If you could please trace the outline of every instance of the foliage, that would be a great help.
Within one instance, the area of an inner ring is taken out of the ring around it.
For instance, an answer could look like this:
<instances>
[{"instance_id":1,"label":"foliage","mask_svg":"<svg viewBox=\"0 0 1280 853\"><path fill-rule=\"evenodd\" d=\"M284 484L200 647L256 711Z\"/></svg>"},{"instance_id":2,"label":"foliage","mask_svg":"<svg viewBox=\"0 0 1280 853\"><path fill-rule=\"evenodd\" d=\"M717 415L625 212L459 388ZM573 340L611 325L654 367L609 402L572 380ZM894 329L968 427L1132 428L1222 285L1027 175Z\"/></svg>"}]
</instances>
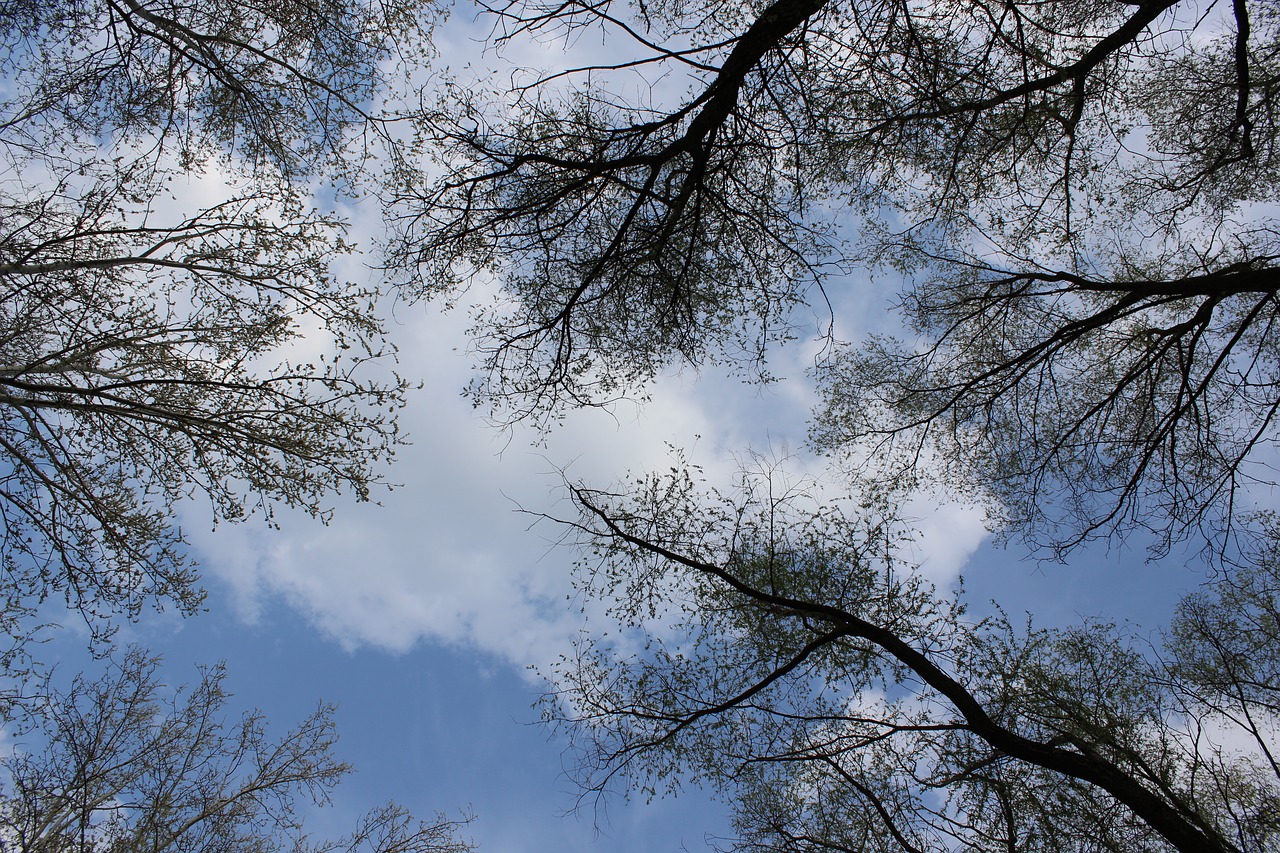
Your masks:
<instances>
[{"instance_id":1,"label":"foliage","mask_svg":"<svg viewBox=\"0 0 1280 853\"><path fill-rule=\"evenodd\" d=\"M610 641L598 630L553 672L557 692L546 700L548 718L565 726L579 755L585 788L603 792L616 783L652 794L688 783L707 784L731 800L738 834L733 849L913 851L946 849L1264 851L1280 845L1280 776L1275 671L1280 655L1277 615L1280 569L1273 546L1243 572L1224 577L1184 599L1165 638L1154 644L1131 627L1089 623L1058 631L1017 624L999 610L985 619L970 618L961 597L941 594L901 557L903 526L884 495L872 493L853 510L815 502L806 492L757 475L745 476L736 495L705 494L692 471L678 467L618 495L573 487L581 518L569 521L594 556L584 564L587 594L612 603Z\"/></svg>"},{"instance_id":2,"label":"foliage","mask_svg":"<svg viewBox=\"0 0 1280 853\"><path fill-rule=\"evenodd\" d=\"M401 252L435 273L489 270L502 280L504 300L479 327L488 372L474 391L508 417L537 415L560 402L592 404L632 390L667 365L716 359L760 365L769 343L794 333L796 305L836 292L832 271L878 270L904 276L905 337L838 346L817 372L829 399L815 434L819 447L860 460L869 448L901 461L895 476L919 476L922 457L945 462L941 477L985 497L995 517L1058 556L1086 539L1150 527L1157 555L1194 530L1214 541L1237 520L1237 491L1271 481L1267 466L1277 420L1276 325L1277 68L1280 18L1267 2L993 2L969 0L835 4L817 0L696 0L685 3L503 3L492 5L499 44L532 38L580 43L597 31L610 45L608 61L518 76L514 92L457 91L438 129L447 173L437 184L404 192L426 203L405 222Z\"/></svg>"},{"instance_id":3,"label":"foliage","mask_svg":"<svg viewBox=\"0 0 1280 853\"><path fill-rule=\"evenodd\" d=\"M216 524L283 504L326 518L329 500L341 490L367 501L399 442L396 418L407 385L390 367L394 355L375 312L378 291L342 280L330 268L348 250L343 217L316 209L308 197L331 180L353 188L372 153L392 154L392 116L371 114L375 100L391 82L392 61L423 54L433 12L414 3L103 0L99 2L7 3L0 13L0 332L0 534L3 538L4 612L18 620L50 597L82 615L97 635L109 634L115 616L135 616L147 602L193 612L203 598L174 518L180 501L205 497Z\"/></svg>"},{"instance_id":4,"label":"foliage","mask_svg":"<svg viewBox=\"0 0 1280 853\"><path fill-rule=\"evenodd\" d=\"M238 721L227 719L223 666L203 670L197 686L170 691L156 680L159 661L134 648L117 661L96 682L77 677L65 692L49 687L43 691L49 703L0 760L5 775L0 787L0 849L43 853L218 850L223 851L343 851L353 853L439 853L472 849L456 837L459 824L440 817L432 824L417 821L393 803L366 814L351 836L315 845L301 832L306 802L322 805L349 768L331 754L335 743L331 706L322 706L279 740L271 739L261 713L248 713Z\"/></svg>"},{"instance_id":5,"label":"foliage","mask_svg":"<svg viewBox=\"0 0 1280 853\"><path fill-rule=\"evenodd\" d=\"M183 0L98 0L86 3L55 0L7 3L0 15L0 32L5 48L2 70L7 82L2 114L7 156L34 169L46 164L54 177L83 159L113 154L157 158L167 154L186 168L200 169L235 154L235 167L293 178L319 174L337 165L345 173L365 155L388 152L360 147L367 135L383 133L393 116L372 113L376 98L387 95L393 59L409 69L428 52L432 10L407 2L366 3L355 0L190 3Z\"/></svg>"},{"instance_id":6,"label":"foliage","mask_svg":"<svg viewBox=\"0 0 1280 853\"><path fill-rule=\"evenodd\" d=\"M1275 526L1252 526L1258 486L1272 486L1278 408L1276 83L1280 17L1267 1L991 2L984 0L563 3L493 3L498 43L602 34L606 59L517 77L510 91L453 88L436 134L444 174L434 185L404 186L399 255L450 286L452 276L495 275L503 290L478 328L486 373L472 390L504 418L545 417L564 405L598 404L636 388L668 366L722 360L760 370L768 348L804 323L795 307L836 295L834 273L860 268L902 278L902 335L837 344L815 372L825 394L813 442L878 483L855 510L797 506L798 497L748 482L738 496L705 498L681 469L609 493L571 486L582 517L568 521L591 551L585 595L608 600L623 631L586 640L555 674L547 713L575 738L588 791L616 782L652 794L691 779L718 787L735 805L742 849L1268 850L1280 845L1275 747ZM1091 538L1151 533L1156 558L1193 534L1211 542L1218 579L1184 600L1165 638L1148 643L1133 628L1090 623L1059 631L967 616L962 599L939 594L903 563L891 494L935 478L982 498L993 521L1058 558Z\"/></svg>"},{"instance_id":7,"label":"foliage","mask_svg":"<svg viewBox=\"0 0 1280 853\"><path fill-rule=\"evenodd\" d=\"M402 115L380 111L385 99L409 93L427 55L435 8L411 1L23 0L0 5L0 554L4 575L0 625L12 643L0 654L0 720L13 740L0 759L0 849L31 851L326 851L420 853L467 850L454 820L419 821L395 803L370 811L344 838L315 842L302 831L306 811L323 804L349 767L334 757L333 708L323 705L282 738L273 739L260 712L229 720L222 666L202 670L199 685L170 692L158 680L159 661L135 649L107 660L102 677L80 676L60 690L34 642L62 606L85 619L101 655L121 618L134 618L147 604L193 614L204 599L177 520L191 500L203 500L215 525L288 506L327 521L335 495L372 500L401 438L396 422L409 384L394 372L395 353L377 313L380 289L343 280L334 270L352 253L345 216L316 204L369 190L374 170L400 168Z\"/></svg>"}]
</instances>

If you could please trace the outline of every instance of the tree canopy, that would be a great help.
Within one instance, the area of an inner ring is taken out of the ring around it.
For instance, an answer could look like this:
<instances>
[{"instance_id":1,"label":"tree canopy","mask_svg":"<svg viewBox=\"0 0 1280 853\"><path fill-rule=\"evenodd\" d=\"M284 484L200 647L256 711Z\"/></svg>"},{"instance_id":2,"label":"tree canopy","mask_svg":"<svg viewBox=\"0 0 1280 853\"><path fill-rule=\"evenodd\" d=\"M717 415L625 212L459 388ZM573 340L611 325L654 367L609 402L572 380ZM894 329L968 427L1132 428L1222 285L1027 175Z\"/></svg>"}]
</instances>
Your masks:
<instances>
[{"instance_id":1,"label":"tree canopy","mask_svg":"<svg viewBox=\"0 0 1280 853\"><path fill-rule=\"evenodd\" d=\"M735 496L704 495L684 471L629 482L615 493L570 485L580 516L561 520L582 537L585 597L607 601L622 632L592 633L553 675L547 713L576 739L588 792L622 784L652 794L691 778L719 788L736 809L740 850L1091 849L1267 850L1277 846L1275 525L1265 517L1277 428L1277 67L1280 19L1270 2L1078 2L695 0L678 3L492 3L496 41L604 39L607 58L517 76L513 88L451 88L435 132L443 175L432 183L402 185L398 256L447 286L464 276L493 275L502 295L477 327L484 371L472 391L502 419L551 416L563 405L596 405L638 388L669 366L723 361L767 376L767 351L805 326L798 306L832 303L870 273L901 281L898 336L835 339L813 371L823 393L812 441L844 462L861 501L846 508L812 505L748 480ZM979 498L996 527L1059 559L1090 539L1145 537L1159 558L1190 537L1208 542L1218 575L1182 602L1164 637L1099 623L1054 630L966 614L963 597L932 589L901 558L900 492L933 481Z\"/></svg>"},{"instance_id":2,"label":"tree canopy","mask_svg":"<svg viewBox=\"0 0 1280 853\"><path fill-rule=\"evenodd\" d=\"M379 290L335 276L333 265L348 249L344 216L316 208L313 193L356 186L370 156L393 157L392 115L373 111L396 81L393 60L425 55L434 10L416 3L100 2L8 3L0 11L3 87L0 96L0 534L3 538L4 615L16 621L50 598L62 600L100 635L150 602L193 612L202 598L175 519L175 505L189 497L205 498L216 523L281 504L324 518L330 498L341 490L367 500L400 440L395 421L408 383L394 373L394 354L374 308Z\"/></svg>"},{"instance_id":3,"label":"tree canopy","mask_svg":"<svg viewBox=\"0 0 1280 853\"><path fill-rule=\"evenodd\" d=\"M611 603L609 614L551 674L558 689L545 700L546 717L567 729L587 792L631 787L654 795L699 782L723 794L734 812L736 851L1100 850L1265 851L1280 843L1280 771L1275 750L1280 649L1280 570L1274 537L1251 565L1186 596L1163 637L1153 639L1133 627L1091 622L1057 630L1016 622L999 610L984 619L968 615L964 596L939 592L902 555L905 526L883 494L871 491L846 506L818 504L806 488L747 474L733 493L710 492L689 468L679 466L617 494L573 486L579 518L567 519L588 551L580 578L586 595Z\"/></svg>"},{"instance_id":4,"label":"tree canopy","mask_svg":"<svg viewBox=\"0 0 1280 853\"><path fill-rule=\"evenodd\" d=\"M121 654L109 642L117 627L149 605L193 614L204 600L178 521L185 501L201 500L216 525L288 506L325 521L339 492L371 500L402 437L396 423L410 383L395 373L395 354L376 309L382 287L344 281L335 268L352 249L338 201L397 160L400 115L381 110L385 98L409 92L408 74L421 69L437 9L417 2L201 0L21 0L0 5L0 573L0 626L9 641L0 652L0 724L7 738L0 764L0 850L115 853L172 850L418 853L466 850L453 820L419 821L394 803L369 812L345 838L314 842L302 830L308 806L323 804L348 767L334 756L333 708L324 705L278 740L257 711L229 720L221 665L203 671L198 686L174 691L160 683L159 660L135 649ZM69 613L85 621L104 672L59 685L43 630Z\"/></svg>"},{"instance_id":5,"label":"tree canopy","mask_svg":"<svg viewBox=\"0 0 1280 853\"><path fill-rule=\"evenodd\" d=\"M449 153L444 178L405 195L426 202L403 224L401 251L433 272L494 270L509 297L479 329L487 371L474 390L508 417L534 416L559 402L598 403L648 380L666 365L717 360L759 366L770 343L794 333L795 306L856 283L858 270L903 276L903 338L838 344L816 372L829 401L815 431L819 446L834 452L894 451L908 474L923 455L945 461L948 481L971 485L1011 527L1058 554L1087 539L1151 527L1159 553L1194 530L1215 537L1237 520L1239 490L1264 481L1275 432L1276 144L1277 15L1265 2L867 2L851 6L808 0L755 4L702 0L679 4L510 3L494 6L499 41L527 38L581 40L598 30L621 60L521 77L509 112L498 103L508 92L458 91L436 134Z\"/></svg>"},{"instance_id":6,"label":"tree canopy","mask_svg":"<svg viewBox=\"0 0 1280 853\"><path fill-rule=\"evenodd\" d=\"M456 853L472 849L458 837L459 823L440 816L432 823L419 822L396 804L388 804L365 815L345 838L314 842L303 833L302 815L307 804L327 805L330 791L351 769L332 755L336 740L331 707L323 705L282 738L273 739L260 712L248 713L238 720L228 719L224 666L203 669L197 685L172 691L158 681L159 659L132 648L111 663L96 681L77 676L65 690L50 686L44 692L47 703L36 716L22 718L16 744L0 760L0 849L39 853L118 853L125 851L292 851L296 853Z\"/></svg>"},{"instance_id":7,"label":"tree canopy","mask_svg":"<svg viewBox=\"0 0 1280 853\"><path fill-rule=\"evenodd\" d=\"M1276 523L1254 513L1255 486L1270 486L1277 409L1277 94L1280 16L1270 2L874 0L849 6L813 0L491 4L495 43L604 34L610 59L488 83L418 91L404 56L422 56L434 11L411 3L106 1L7 4L0 12L6 86L0 93L0 502L6 588L0 615L21 653L23 621L51 597L80 612L100 635L150 602L194 611L201 596L174 521L177 502L201 496L220 522L285 504L323 518L336 491L367 499L400 439L394 420L406 389L374 309L379 293L334 276L348 225L314 200L357 188L374 169L395 230L384 265L410 292L454 295L467 278L494 276L501 293L477 324L483 371L472 393L502 418L542 418L632 392L670 365L724 362L767 378L770 347L806 330L800 307L839 299L860 272L902 277L901 336L832 343L814 374L825 394L813 442L849 462L857 489L872 458L881 477L849 510L809 505L746 480L739 495L702 495L682 469L613 494L571 486L588 561L587 592L614 601L623 637L586 643L561 670L548 710L579 738L589 790L620 778L651 792L689 772L732 796L744 849L1269 849L1278 843ZM1223 573L1180 605L1166 635L1147 645L1127 627L1093 624L1058 631L966 616L963 598L934 590L900 560L897 492L934 476L981 498L996 524L1059 557L1092 538L1153 532L1157 557L1191 534L1209 540ZM179 812L163 797L125 815L118 799L133 781L75 793L119 814L103 821L47 806L68 799L45 767L81 769L49 714L51 758L9 761L13 784L38 793L6 801L8 831L37 837L43 822L116 847ZM79 708L119 709L110 687L80 682L63 700L74 728ZM140 738L163 726L149 697L136 726L123 716L94 731ZM334 776L323 713L309 748L320 788ZM247 725L250 741L218 740L213 755L252 753L261 733ZM382 112L391 77L414 109ZM122 679L152 698L146 664ZM214 201L182 186L220 184ZM196 691L216 705L217 677Z\"/></svg>"}]
</instances>

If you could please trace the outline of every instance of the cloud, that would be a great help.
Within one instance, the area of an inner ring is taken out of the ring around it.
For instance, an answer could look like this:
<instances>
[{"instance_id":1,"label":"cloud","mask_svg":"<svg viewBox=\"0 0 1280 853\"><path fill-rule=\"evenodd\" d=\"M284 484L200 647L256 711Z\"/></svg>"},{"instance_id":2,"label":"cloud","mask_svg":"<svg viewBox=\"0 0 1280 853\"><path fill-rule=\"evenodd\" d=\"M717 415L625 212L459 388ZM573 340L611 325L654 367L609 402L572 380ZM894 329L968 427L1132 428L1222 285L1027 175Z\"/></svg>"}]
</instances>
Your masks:
<instances>
[{"instance_id":1,"label":"cloud","mask_svg":"<svg viewBox=\"0 0 1280 853\"><path fill-rule=\"evenodd\" d=\"M401 652L424 640L472 646L518 665L549 661L566 648L582 617L565 600L572 595L570 567L575 554L554 544L560 532L523 512L570 513L563 495L561 465L570 477L605 487L626 473L669 465L669 444L689 447L713 476L728 476L734 465L729 449L737 448L745 432L736 418L716 419L725 394L687 376L671 378L643 409L623 403L612 413L594 410L572 413L561 427L542 437L523 427L504 434L490 427L459 393L469 375L464 311L440 312L430 305L398 306L393 333L401 349L400 373L425 382L401 418L413 444L402 451L388 478L403 485L380 496L381 506L349 502L340 506L327 527L299 514L281 513L276 531L257 521L210 530L193 504L184 524L207 578L228 588L244 619L258 618L265 596L278 596L303 613L321 630L349 647L371 645Z\"/></svg>"},{"instance_id":2,"label":"cloud","mask_svg":"<svg viewBox=\"0 0 1280 853\"><path fill-rule=\"evenodd\" d=\"M928 579L943 587L956 579L965 565L989 535L985 512L981 507L965 504L946 496L914 497L908 504L906 515L918 519L913 526L918 533L910 555Z\"/></svg>"},{"instance_id":3,"label":"cloud","mask_svg":"<svg viewBox=\"0 0 1280 853\"><path fill-rule=\"evenodd\" d=\"M404 651L423 641L471 646L515 664L546 663L566 649L582 621L571 583L572 551L555 545L561 531L518 511L571 513L561 489L564 475L604 488L627 474L668 467L671 445L685 449L713 483L729 485L749 448L785 462L798 475L820 475L825 462L802 452L815 390L806 375L820 345L799 343L770 355L782 381L765 386L743 384L737 377L688 369L664 375L643 407L622 403L611 412L592 410L571 413L564 424L546 436L521 427L504 434L490 427L461 394L473 367L466 330L471 320L465 303L447 312L436 305L386 300L391 337L400 348L399 374L423 383L400 422L413 444L402 451L388 478L403 486L381 496L382 507L343 502L327 528L299 514L280 513L277 530L255 520L211 531L198 506L190 505L184 525L208 581L229 591L243 619L258 619L268 598L283 599L341 644ZM981 539L981 525L962 511L937 508L926 525L917 551L931 572L953 573ZM462 20L440 30L435 38L444 61L482 80L492 57L479 54L489 23ZM506 59L526 68L566 64L562 38L525 42ZM348 209L357 245L377 245L379 217L372 209ZM604 46L578 33L570 40L577 60L616 59L617 45ZM336 271L345 280L365 282L374 274L355 256L343 259ZM857 286L841 296L861 308L876 290ZM464 297L480 305L495 294L480 282Z\"/></svg>"},{"instance_id":4,"label":"cloud","mask_svg":"<svg viewBox=\"0 0 1280 853\"><path fill-rule=\"evenodd\" d=\"M605 488L625 475L669 467L671 445L685 449L713 483L728 485L751 447L767 458L786 458L785 466L798 476L821 473L824 461L795 451L801 447L812 394L802 376L765 388L746 387L733 377L684 371L663 378L644 407L621 403L613 413L593 409L572 413L562 426L543 436L521 426L506 434L491 428L460 393L471 372L465 333L466 311L441 312L431 305L401 305L394 312L393 335L401 348L399 372L425 383L404 413L402 424L412 440L388 475L402 486L380 496L381 506L349 502L339 507L330 526L322 526L303 515L280 514L278 531L254 521L210 531L194 507L186 527L208 579L229 589L243 619L257 619L267 597L279 597L305 615L317 628L349 648L372 646L402 653L422 641L473 647L519 667L550 662L566 649L583 620L570 582L574 551L556 545L562 531L525 513L572 514L562 491L563 476ZM924 519L912 554L934 580L951 579L986 534L980 514L962 508L931 505L911 514Z\"/></svg>"}]
</instances>

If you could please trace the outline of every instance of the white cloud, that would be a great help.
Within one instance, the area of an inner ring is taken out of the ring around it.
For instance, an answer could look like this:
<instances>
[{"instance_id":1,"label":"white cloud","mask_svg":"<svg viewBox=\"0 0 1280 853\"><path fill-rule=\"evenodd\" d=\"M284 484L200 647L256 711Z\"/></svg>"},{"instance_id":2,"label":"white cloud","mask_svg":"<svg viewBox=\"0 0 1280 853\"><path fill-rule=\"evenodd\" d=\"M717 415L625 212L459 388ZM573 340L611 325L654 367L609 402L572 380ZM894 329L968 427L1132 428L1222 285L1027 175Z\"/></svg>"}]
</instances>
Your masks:
<instances>
[{"instance_id":1,"label":"white cloud","mask_svg":"<svg viewBox=\"0 0 1280 853\"><path fill-rule=\"evenodd\" d=\"M758 391L733 379L685 373L665 378L642 409L624 403L614 412L576 411L538 447L527 428L503 434L488 426L459 393L469 374L464 311L442 313L429 305L397 306L394 334L401 348L400 373L425 382L402 417L413 445L403 450L388 478L404 485L381 496L382 506L345 504L326 528L302 516L283 515L278 532L255 522L208 531L208 524L186 524L208 578L229 587L244 619L256 619L265 596L280 596L323 631L348 647L369 645L402 652L421 640L471 646L520 666L549 662L566 649L583 620L572 597L570 568L575 552L554 545L561 532L518 511L572 513L561 491L563 465L571 478L605 488L629 472L661 469L671 465L669 444L686 449L713 482L728 485L750 446L769 458L786 457L802 444L811 393L802 378ZM935 580L950 579L986 535L979 514L959 508L930 506L912 555ZM822 460L795 454L785 465L799 476L819 470Z\"/></svg>"},{"instance_id":2,"label":"white cloud","mask_svg":"<svg viewBox=\"0 0 1280 853\"><path fill-rule=\"evenodd\" d=\"M804 372L815 356L815 346L794 345L775 354L774 369L786 380L766 387L745 385L735 378L686 370L663 378L644 407L620 404L614 412L578 411L537 446L528 429L502 434L490 428L461 395L472 368L465 331L470 322L465 304L445 313L435 305L395 303L389 312L392 336L400 348L400 374L425 383L401 418L413 446L404 449L388 477L404 486L381 496L383 506L342 504L328 528L301 516L282 514L278 531L254 521L210 531L195 506L185 524L208 580L229 589L244 619L259 618L265 597L278 596L306 615L317 627L349 647L370 645L403 652L421 640L472 646L518 665L550 661L568 646L582 619L571 596L571 551L554 546L559 531L516 511L571 512L560 490L562 465L570 478L606 487L627 473L666 468L670 463L668 443L687 450L713 483L729 484L748 448L779 459L799 475L816 473L823 462L796 452L802 448L814 391ZM928 572L952 575L981 539L981 523L961 510L932 510L916 549ZM483 79L491 57L478 55L486 25L453 20L436 34L443 59ZM506 59L524 67L566 64L560 40L525 42ZM358 208L349 211L358 245L373 246L379 216ZM587 36L574 41L575 62L618 58ZM347 258L337 272L357 283L370 277L360 258ZM860 305L870 298L861 285L842 295ZM478 283L468 297L480 304L491 295Z\"/></svg>"},{"instance_id":3,"label":"white cloud","mask_svg":"<svg viewBox=\"0 0 1280 853\"><path fill-rule=\"evenodd\" d=\"M918 532L911 556L925 576L942 587L958 578L963 567L989 535L985 511L980 507L961 503L948 497L918 497L909 502L907 514L919 519L914 526Z\"/></svg>"},{"instance_id":4,"label":"white cloud","mask_svg":"<svg viewBox=\"0 0 1280 853\"><path fill-rule=\"evenodd\" d=\"M429 306L398 306L394 334L401 347L401 374L424 381L401 420L413 444L402 451L388 478L404 485L380 497L383 506L344 504L326 528L300 515L282 514L278 532L256 521L209 531L193 506L186 526L207 576L229 588L245 619L257 618L265 595L281 596L323 630L347 646L372 645L402 652L421 640L470 645L520 665L547 661L563 650L582 619L569 605L571 551L553 546L558 533L550 524L529 529L534 519L518 508L539 512L570 511L562 501L560 464L571 477L604 487L630 470L643 471L668 464L670 444L696 447L694 454L714 476L727 475L734 466L727 450L739 447L741 425L732 419L717 422L707 407L719 405L719 392L704 398L705 385L677 378L658 390L650 404L641 409L623 404L614 412L576 412L538 448L530 431L518 428L508 435L490 428L460 394L471 364L465 353L465 311L442 313Z\"/></svg>"}]
</instances>

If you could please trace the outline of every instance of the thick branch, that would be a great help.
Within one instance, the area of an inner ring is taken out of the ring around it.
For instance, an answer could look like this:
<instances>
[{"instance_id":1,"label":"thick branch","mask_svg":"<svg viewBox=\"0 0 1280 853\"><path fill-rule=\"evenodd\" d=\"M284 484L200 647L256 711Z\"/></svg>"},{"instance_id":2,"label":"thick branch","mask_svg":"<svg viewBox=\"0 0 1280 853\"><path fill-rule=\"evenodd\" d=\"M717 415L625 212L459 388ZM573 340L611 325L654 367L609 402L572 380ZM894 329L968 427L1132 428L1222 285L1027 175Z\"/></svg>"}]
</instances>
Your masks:
<instances>
[{"instance_id":1,"label":"thick branch","mask_svg":"<svg viewBox=\"0 0 1280 853\"><path fill-rule=\"evenodd\" d=\"M1187 817L1101 756L1077 752L1029 739L995 722L968 689L895 633L836 606L779 595L750 586L725 567L694 559L630 533L603 507L593 502L592 493L581 487L573 487L573 497L587 514L605 527L602 535L704 575L712 576L753 602L829 623L843 635L863 638L884 650L951 703L976 735L1007 756L1098 786L1120 801L1178 849L1187 853L1202 853L1209 850L1230 851L1236 849L1208 827Z\"/></svg>"}]
</instances>

